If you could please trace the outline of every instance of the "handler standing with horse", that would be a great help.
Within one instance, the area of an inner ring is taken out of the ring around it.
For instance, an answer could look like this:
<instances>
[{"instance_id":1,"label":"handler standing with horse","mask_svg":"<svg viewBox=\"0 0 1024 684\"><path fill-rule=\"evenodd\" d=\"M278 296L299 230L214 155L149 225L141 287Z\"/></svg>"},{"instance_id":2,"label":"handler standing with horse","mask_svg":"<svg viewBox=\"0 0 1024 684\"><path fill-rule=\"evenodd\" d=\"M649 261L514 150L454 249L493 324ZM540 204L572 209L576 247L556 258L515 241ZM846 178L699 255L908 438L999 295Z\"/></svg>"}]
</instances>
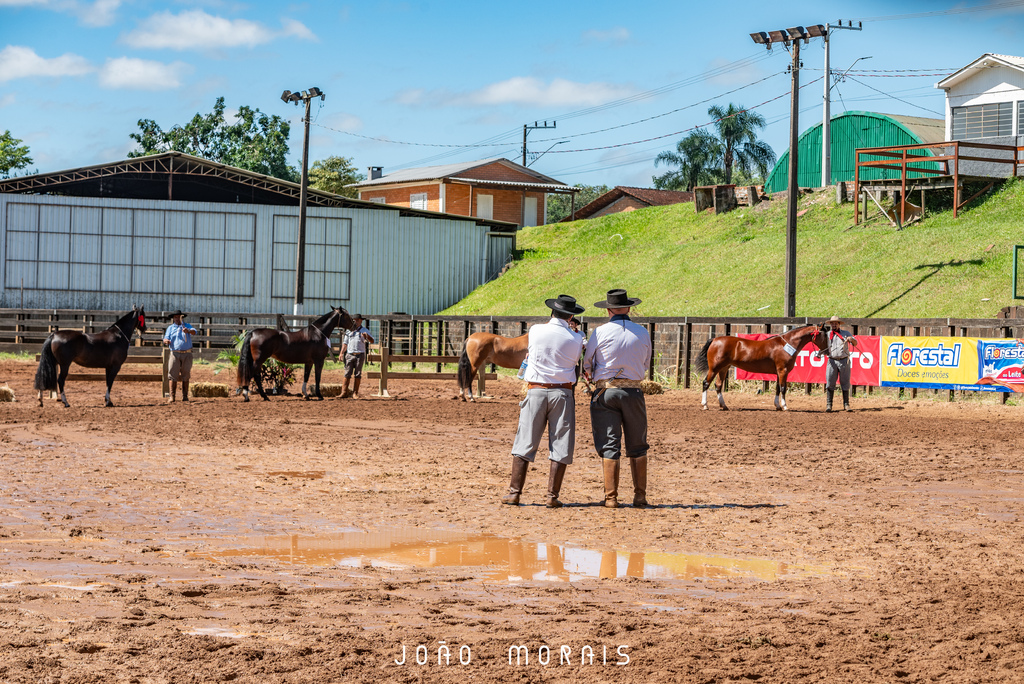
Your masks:
<instances>
[{"instance_id":1,"label":"handler standing with horse","mask_svg":"<svg viewBox=\"0 0 1024 684\"><path fill-rule=\"evenodd\" d=\"M170 394L169 403L175 402L177 385L180 379L182 387L182 402L189 402L188 393L191 369L193 361L192 354L193 345L191 336L197 331L191 325L184 323L183 319L186 315L179 308L171 316L172 323L166 328L163 339L163 343L168 346L171 352L171 357L168 372L170 380Z\"/></svg>"},{"instance_id":2,"label":"handler standing with horse","mask_svg":"<svg viewBox=\"0 0 1024 684\"><path fill-rule=\"evenodd\" d=\"M641 298L629 298L625 289L616 289L608 292L605 301L594 303L595 307L608 309L609 322L595 329L588 342L582 370L596 383L597 389L590 400L590 411L595 448L602 459L605 491L604 506L616 509L619 505L617 500L623 438L634 485L633 507L646 507L647 459L647 419L645 399L640 385L649 368L652 346L648 330L629 319L630 308L641 303Z\"/></svg>"},{"instance_id":3,"label":"handler standing with horse","mask_svg":"<svg viewBox=\"0 0 1024 684\"><path fill-rule=\"evenodd\" d=\"M819 358L823 355L828 357L828 363L826 367L826 412L832 412L835 389L837 378L842 391L844 411L850 411L849 399L851 382L850 355L849 345L858 346L858 342L852 334L841 329L843 322L836 314L823 324L828 328L828 347L815 353Z\"/></svg>"},{"instance_id":4,"label":"handler standing with horse","mask_svg":"<svg viewBox=\"0 0 1024 684\"><path fill-rule=\"evenodd\" d=\"M500 500L503 504L515 505L519 503L529 465L534 461L545 426L548 430L550 468L546 507L557 508L563 505L558 498L567 466L573 462L575 435L575 405L573 389L576 379L575 369L580 357L583 344L583 336L570 330L568 320L586 310L577 304L575 298L560 294L557 299L549 299L544 302L552 311L552 318L548 323L535 325L528 330L528 349L524 379L528 384L527 396L520 404L521 409L518 427L512 450L512 469L509 493Z\"/></svg>"}]
</instances>

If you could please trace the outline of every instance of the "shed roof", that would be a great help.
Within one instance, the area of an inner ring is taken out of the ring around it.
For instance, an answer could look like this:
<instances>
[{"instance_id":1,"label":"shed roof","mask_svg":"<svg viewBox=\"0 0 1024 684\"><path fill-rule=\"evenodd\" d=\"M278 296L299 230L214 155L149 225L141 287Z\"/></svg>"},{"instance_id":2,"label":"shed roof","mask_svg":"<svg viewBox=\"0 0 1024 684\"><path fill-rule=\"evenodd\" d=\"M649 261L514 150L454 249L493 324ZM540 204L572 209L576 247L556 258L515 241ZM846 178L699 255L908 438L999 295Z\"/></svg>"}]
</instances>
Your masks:
<instances>
[{"instance_id":1,"label":"shed roof","mask_svg":"<svg viewBox=\"0 0 1024 684\"><path fill-rule=\"evenodd\" d=\"M1024 57L1020 57L993 53L985 53L974 61L937 83L934 87L947 90L957 84L974 76L980 68L1007 67L1024 72Z\"/></svg>"},{"instance_id":2,"label":"shed roof","mask_svg":"<svg viewBox=\"0 0 1024 684\"><path fill-rule=\"evenodd\" d=\"M349 186L360 188L411 182L448 179L469 182L535 188L551 192L571 192L576 190L555 179L504 158L492 158L483 160L399 170L376 179L363 181ZM533 180L527 181L485 181L471 178L471 171L496 163L500 164Z\"/></svg>"},{"instance_id":3,"label":"shed roof","mask_svg":"<svg viewBox=\"0 0 1024 684\"><path fill-rule=\"evenodd\" d=\"M577 210L574 214L563 219L565 221L584 219L591 216L625 196L630 196L650 206L662 206L693 201L693 192L664 190L623 186L617 186L586 205Z\"/></svg>"},{"instance_id":4,"label":"shed roof","mask_svg":"<svg viewBox=\"0 0 1024 684\"><path fill-rule=\"evenodd\" d=\"M0 180L0 193L49 194L83 197L112 197L132 199L151 199L298 206L301 192L300 184L234 167L175 151L91 166ZM399 211L401 216L411 216L471 220L480 225L502 231L516 230L517 226L511 223L393 206L354 199L313 188L307 188L307 206L357 208L378 211Z\"/></svg>"}]
</instances>

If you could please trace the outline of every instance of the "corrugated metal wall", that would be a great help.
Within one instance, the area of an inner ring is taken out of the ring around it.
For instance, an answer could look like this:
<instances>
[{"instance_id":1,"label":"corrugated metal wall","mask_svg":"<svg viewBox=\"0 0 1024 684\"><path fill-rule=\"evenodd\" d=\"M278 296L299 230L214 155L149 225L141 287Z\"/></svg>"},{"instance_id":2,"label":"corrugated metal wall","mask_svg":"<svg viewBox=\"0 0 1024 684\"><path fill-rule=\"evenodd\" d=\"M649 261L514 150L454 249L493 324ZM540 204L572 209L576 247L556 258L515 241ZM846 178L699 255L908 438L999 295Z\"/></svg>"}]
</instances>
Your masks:
<instances>
[{"instance_id":1,"label":"corrugated metal wall","mask_svg":"<svg viewBox=\"0 0 1024 684\"><path fill-rule=\"evenodd\" d=\"M854 180L855 149L862 148L921 144L921 140L888 117L881 115L870 116L851 112L831 118L831 183ZM822 124L818 123L803 133L798 140L798 183L800 187L821 187ZM765 184L765 192L770 193L788 190L789 150L778 159ZM865 179L888 178L899 178L899 171L869 170ZM935 156L929 151L925 151L926 156ZM938 169L937 163L930 166Z\"/></svg>"},{"instance_id":2,"label":"corrugated metal wall","mask_svg":"<svg viewBox=\"0 0 1024 684\"><path fill-rule=\"evenodd\" d=\"M0 261L4 268L0 307L118 310L140 303L154 310L182 309L244 313L293 311L298 207L0 194ZM402 217L394 210L309 207L307 222L305 313L325 312L331 304L373 316L401 310L416 315L432 314L455 303L497 271L491 265L504 264L514 239L488 239L486 228L469 219Z\"/></svg>"}]
</instances>

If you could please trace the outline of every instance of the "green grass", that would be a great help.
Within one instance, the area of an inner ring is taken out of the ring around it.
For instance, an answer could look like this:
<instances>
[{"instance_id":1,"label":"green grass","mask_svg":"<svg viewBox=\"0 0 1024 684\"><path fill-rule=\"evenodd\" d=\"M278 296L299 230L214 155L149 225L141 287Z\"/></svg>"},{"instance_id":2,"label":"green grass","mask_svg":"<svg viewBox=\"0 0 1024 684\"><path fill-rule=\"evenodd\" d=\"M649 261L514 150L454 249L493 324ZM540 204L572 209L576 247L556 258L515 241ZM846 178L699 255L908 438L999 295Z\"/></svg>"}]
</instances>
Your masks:
<instances>
[{"instance_id":1,"label":"green grass","mask_svg":"<svg viewBox=\"0 0 1024 684\"><path fill-rule=\"evenodd\" d=\"M546 315L543 300L565 292L578 298L595 315L592 303L603 299L608 288L623 287L645 302L634 311L639 316L783 316L786 205L782 199L755 209L743 207L723 215L696 214L692 203L645 209L588 220L522 229L517 240L523 257L501 277L480 287L441 315ZM798 221L796 309L797 316L994 318L1002 307L1013 304L1011 285L1013 244L1024 243L1024 181L1015 180L973 203L954 220L951 208L929 214L925 220L898 231L880 217L854 227L852 204L837 205L827 192L801 197L800 208L809 210Z\"/></svg>"}]
</instances>

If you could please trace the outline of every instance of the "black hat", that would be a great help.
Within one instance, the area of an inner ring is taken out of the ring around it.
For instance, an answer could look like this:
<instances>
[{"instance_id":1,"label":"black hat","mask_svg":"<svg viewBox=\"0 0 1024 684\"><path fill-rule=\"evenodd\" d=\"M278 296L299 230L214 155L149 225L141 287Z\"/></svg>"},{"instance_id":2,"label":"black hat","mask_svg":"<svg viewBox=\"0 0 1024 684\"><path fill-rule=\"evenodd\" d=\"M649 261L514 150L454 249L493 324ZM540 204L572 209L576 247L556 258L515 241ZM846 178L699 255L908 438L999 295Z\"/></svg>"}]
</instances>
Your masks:
<instances>
[{"instance_id":1,"label":"black hat","mask_svg":"<svg viewBox=\"0 0 1024 684\"><path fill-rule=\"evenodd\" d=\"M555 311L565 314L573 315L580 314L585 311L584 307L578 305L575 298L561 293L556 299L549 299L545 300L545 305Z\"/></svg>"},{"instance_id":2,"label":"black hat","mask_svg":"<svg viewBox=\"0 0 1024 684\"><path fill-rule=\"evenodd\" d=\"M174 312L170 314L170 317L179 316L183 317L183 318L188 316L179 309Z\"/></svg>"},{"instance_id":3,"label":"black hat","mask_svg":"<svg viewBox=\"0 0 1024 684\"><path fill-rule=\"evenodd\" d=\"M625 289L615 289L607 292L607 301L597 302L593 305L600 308L628 308L639 304L643 301L638 298L629 298Z\"/></svg>"}]
</instances>

